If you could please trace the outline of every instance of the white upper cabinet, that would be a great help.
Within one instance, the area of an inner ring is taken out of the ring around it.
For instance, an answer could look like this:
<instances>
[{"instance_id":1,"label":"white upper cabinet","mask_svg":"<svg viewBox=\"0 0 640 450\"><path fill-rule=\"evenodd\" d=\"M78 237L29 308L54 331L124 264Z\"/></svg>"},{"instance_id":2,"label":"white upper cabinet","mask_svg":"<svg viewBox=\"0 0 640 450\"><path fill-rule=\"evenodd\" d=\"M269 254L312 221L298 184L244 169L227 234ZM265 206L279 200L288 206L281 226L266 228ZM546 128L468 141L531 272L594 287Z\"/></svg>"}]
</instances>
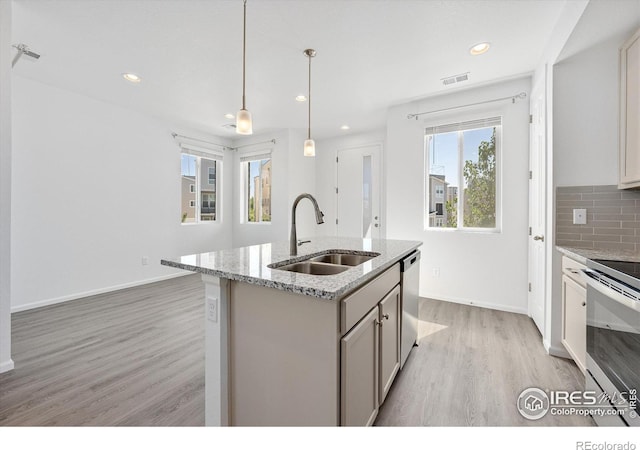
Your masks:
<instances>
[{"instance_id":1,"label":"white upper cabinet","mask_svg":"<svg viewBox=\"0 0 640 450\"><path fill-rule=\"evenodd\" d=\"M640 29L625 43L620 50L620 117L619 152L620 156L619 167L619 189L640 187Z\"/></svg>"}]
</instances>

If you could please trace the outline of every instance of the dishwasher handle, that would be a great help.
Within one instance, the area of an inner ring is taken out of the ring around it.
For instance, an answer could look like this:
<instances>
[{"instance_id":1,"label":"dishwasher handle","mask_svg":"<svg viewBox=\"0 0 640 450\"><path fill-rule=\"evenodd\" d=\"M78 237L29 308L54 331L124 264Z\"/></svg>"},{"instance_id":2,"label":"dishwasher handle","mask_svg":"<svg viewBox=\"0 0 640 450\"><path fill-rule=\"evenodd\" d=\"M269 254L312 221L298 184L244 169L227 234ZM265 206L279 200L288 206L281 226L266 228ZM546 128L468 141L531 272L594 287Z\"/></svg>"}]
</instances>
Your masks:
<instances>
[{"instance_id":1,"label":"dishwasher handle","mask_svg":"<svg viewBox=\"0 0 640 450\"><path fill-rule=\"evenodd\" d=\"M407 272L411 267L419 262L421 256L421 252L419 250L412 253L406 257L401 261L401 271L403 272Z\"/></svg>"}]
</instances>

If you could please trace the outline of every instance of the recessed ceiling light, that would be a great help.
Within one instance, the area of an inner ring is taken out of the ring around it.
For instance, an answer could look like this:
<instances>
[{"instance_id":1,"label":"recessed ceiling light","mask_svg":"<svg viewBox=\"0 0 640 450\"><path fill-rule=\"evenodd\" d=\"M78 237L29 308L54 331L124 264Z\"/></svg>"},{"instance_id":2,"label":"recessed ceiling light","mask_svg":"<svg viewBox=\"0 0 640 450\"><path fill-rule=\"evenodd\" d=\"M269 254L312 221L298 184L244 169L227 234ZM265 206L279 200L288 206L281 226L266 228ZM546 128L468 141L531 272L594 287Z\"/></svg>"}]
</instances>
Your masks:
<instances>
[{"instance_id":1,"label":"recessed ceiling light","mask_svg":"<svg viewBox=\"0 0 640 450\"><path fill-rule=\"evenodd\" d=\"M295 100L299 102L305 102L307 99L308 98L304 95L300 95L296 96Z\"/></svg>"},{"instance_id":2,"label":"recessed ceiling light","mask_svg":"<svg viewBox=\"0 0 640 450\"><path fill-rule=\"evenodd\" d=\"M230 113L227 113L223 116L228 119L233 119L235 118L234 114Z\"/></svg>"},{"instance_id":3,"label":"recessed ceiling light","mask_svg":"<svg viewBox=\"0 0 640 450\"><path fill-rule=\"evenodd\" d=\"M487 52L488 51L490 47L490 43L488 42L481 42L471 47L469 51L471 55L480 55Z\"/></svg>"},{"instance_id":4,"label":"recessed ceiling light","mask_svg":"<svg viewBox=\"0 0 640 450\"><path fill-rule=\"evenodd\" d=\"M343 130L349 130L350 128L350 126L346 125L342 125L341 128Z\"/></svg>"},{"instance_id":5,"label":"recessed ceiling light","mask_svg":"<svg viewBox=\"0 0 640 450\"><path fill-rule=\"evenodd\" d=\"M141 78L137 75L132 73L123 73L122 75L124 79L130 82L135 83L139 83L141 82Z\"/></svg>"}]
</instances>

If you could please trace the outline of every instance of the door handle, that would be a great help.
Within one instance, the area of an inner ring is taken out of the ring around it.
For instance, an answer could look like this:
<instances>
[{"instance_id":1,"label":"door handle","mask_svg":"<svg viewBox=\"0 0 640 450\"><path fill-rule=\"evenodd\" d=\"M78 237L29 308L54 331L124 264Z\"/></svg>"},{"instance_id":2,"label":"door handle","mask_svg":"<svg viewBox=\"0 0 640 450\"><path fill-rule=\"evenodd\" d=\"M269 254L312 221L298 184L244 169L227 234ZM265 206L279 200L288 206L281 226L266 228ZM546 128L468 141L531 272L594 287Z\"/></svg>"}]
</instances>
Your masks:
<instances>
[{"instance_id":1,"label":"door handle","mask_svg":"<svg viewBox=\"0 0 640 450\"><path fill-rule=\"evenodd\" d=\"M536 235L538 236L534 236L533 239L536 241L540 241L544 242L544 236L540 235Z\"/></svg>"}]
</instances>

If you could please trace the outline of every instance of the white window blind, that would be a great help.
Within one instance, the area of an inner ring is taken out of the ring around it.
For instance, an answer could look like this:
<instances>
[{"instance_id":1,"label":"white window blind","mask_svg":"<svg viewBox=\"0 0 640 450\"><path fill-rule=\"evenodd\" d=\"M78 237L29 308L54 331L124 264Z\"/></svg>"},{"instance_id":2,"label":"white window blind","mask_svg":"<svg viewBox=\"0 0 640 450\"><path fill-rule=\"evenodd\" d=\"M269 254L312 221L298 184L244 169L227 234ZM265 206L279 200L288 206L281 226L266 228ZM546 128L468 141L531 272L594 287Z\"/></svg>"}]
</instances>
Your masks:
<instances>
[{"instance_id":1,"label":"white window blind","mask_svg":"<svg viewBox=\"0 0 640 450\"><path fill-rule=\"evenodd\" d=\"M270 159L272 151L270 150L263 150L255 152L246 152L240 154L240 162L244 162L261 160Z\"/></svg>"},{"instance_id":2,"label":"white window blind","mask_svg":"<svg viewBox=\"0 0 640 450\"><path fill-rule=\"evenodd\" d=\"M501 124L501 117L493 117L491 118L481 119L477 120L455 123L429 127L425 128L425 135L430 135L475 129L482 128L500 126Z\"/></svg>"},{"instance_id":3,"label":"white window blind","mask_svg":"<svg viewBox=\"0 0 640 450\"><path fill-rule=\"evenodd\" d=\"M180 148L181 153L200 157L212 160L222 161L224 156L224 146L213 143L208 143L205 141L198 139L180 135L173 135Z\"/></svg>"},{"instance_id":4,"label":"white window blind","mask_svg":"<svg viewBox=\"0 0 640 450\"><path fill-rule=\"evenodd\" d=\"M181 143L179 145L182 153L200 157L212 160L222 161L224 156L223 151L215 149L210 149L194 145Z\"/></svg>"}]
</instances>

